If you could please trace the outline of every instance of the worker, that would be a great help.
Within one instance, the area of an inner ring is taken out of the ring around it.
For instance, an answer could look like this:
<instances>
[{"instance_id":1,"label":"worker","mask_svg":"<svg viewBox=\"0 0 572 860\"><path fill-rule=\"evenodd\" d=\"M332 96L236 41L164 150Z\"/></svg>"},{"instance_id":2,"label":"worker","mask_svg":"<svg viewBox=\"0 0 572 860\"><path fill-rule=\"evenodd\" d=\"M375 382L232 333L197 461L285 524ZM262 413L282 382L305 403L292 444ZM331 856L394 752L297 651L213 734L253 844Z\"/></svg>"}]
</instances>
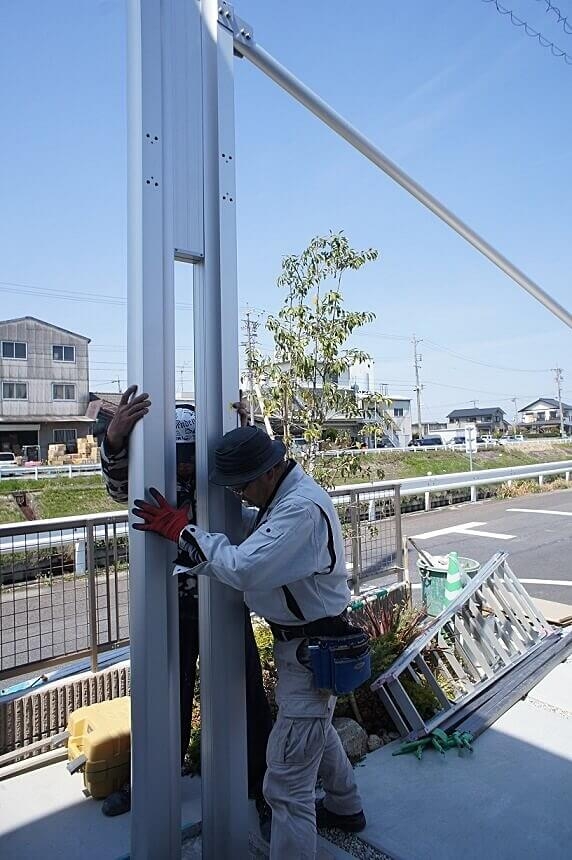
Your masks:
<instances>
[{"instance_id":1,"label":"worker","mask_svg":"<svg viewBox=\"0 0 572 860\"><path fill-rule=\"evenodd\" d=\"M368 638L349 624L346 612L350 597L341 528L333 503L327 493L292 460L285 460L286 449L281 441L273 439L256 427L241 427L226 434L215 451L215 466L209 480L226 487L258 511L247 510L248 534L240 545L233 545L225 535L207 532L187 522L185 512L172 507L154 487L149 491L153 501L136 500L133 513L144 522L133 524L135 529L154 532L178 544L180 552L176 571L207 575L243 592L248 606L269 622L274 638L274 655L278 678L276 693L279 713L268 742L264 795L272 810L271 860L314 860L317 844L316 826L337 827L348 832L360 832L366 824L353 770L331 721L336 700L331 688L325 689L310 658L309 644L316 642L327 650L333 640ZM315 788L318 775L326 792L323 800L315 804Z\"/></svg>"},{"instance_id":2,"label":"worker","mask_svg":"<svg viewBox=\"0 0 572 860\"><path fill-rule=\"evenodd\" d=\"M264 801L262 788L266 765L266 743L272 727L272 716L264 689L260 659L254 636L250 615L245 605L246 690L249 797L255 798L262 831L270 832L270 809ZM199 625L197 580L195 574L182 574L178 582L181 744L181 766L183 769L191 735L193 700L199 651ZM135 425L149 410L151 403L147 393L137 395L137 386L132 385L122 395L117 410L108 427L101 449L102 469L108 492L115 501L126 502L128 497L128 450L129 436ZM195 523L195 408L190 404L176 406L176 442L177 504L187 521ZM129 811L131 804L130 783L105 799L102 810L109 817ZM244 410L237 404L242 421L245 417Z\"/></svg>"}]
</instances>

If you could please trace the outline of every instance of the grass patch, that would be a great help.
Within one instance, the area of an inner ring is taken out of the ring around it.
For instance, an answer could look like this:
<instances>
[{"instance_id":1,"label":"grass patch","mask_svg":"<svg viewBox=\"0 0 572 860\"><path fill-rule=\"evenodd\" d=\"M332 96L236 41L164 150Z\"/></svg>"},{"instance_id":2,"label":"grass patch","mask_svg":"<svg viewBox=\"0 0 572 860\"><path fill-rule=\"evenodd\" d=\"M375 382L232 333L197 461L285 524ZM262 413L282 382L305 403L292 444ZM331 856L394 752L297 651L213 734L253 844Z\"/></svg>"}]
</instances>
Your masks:
<instances>
[{"instance_id":1,"label":"grass patch","mask_svg":"<svg viewBox=\"0 0 572 860\"><path fill-rule=\"evenodd\" d=\"M30 494L32 504L37 513L38 518L47 519L78 515L84 515L126 509L126 503L115 503L108 495L102 478L99 474L70 478L56 478L24 481L20 480L1 480L0 485L0 522L18 522L25 519L12 498L11 494L16 491L24 491Z\"/></svg>"}]
</instances>

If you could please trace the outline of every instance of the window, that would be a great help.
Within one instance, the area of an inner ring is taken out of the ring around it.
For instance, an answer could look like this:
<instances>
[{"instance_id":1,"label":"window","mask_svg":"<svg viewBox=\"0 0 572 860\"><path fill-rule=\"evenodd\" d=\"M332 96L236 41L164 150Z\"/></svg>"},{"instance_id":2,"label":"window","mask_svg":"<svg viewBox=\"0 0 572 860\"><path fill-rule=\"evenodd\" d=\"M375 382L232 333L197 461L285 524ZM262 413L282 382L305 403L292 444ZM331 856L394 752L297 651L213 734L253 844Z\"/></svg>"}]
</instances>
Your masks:
<instances>
[{"instance_id":1,"label":"window","mask_svg":"<svg viewBox=\"0 0 572 860\"><path fill-rule=\"evenodd\" d=\"M66 444L69 442L74 442L77 437L77 430L72 428L64 428L60 429L53 429L53 440L55 444Z\"/></svg>"},{"instance_id":2,"label":"window","mask_svg":"<svg viewBox=\"0 0 572 860\"><path fill-rule=\"evenodd\" d=\"M24 342L2 341L2 359L20 359L27 360L27 344Z\"/></svg>"},{"instance_id":3,"label":"window","mask_svg":"<svg viewBox=\"0 0 572 860\"><path fill-rule=\"evenodd\" d=\"M71 362L75 362L75 346L53 345L53 360L56 361Z\"/></svg>"},{"instance_id":4,"label":"window","mask_svg":"<svg viewBox=\"0 0 572 860\"><path fill-rule=\"evenodd\" d=\"M52 398L54 401L59 400L75 400L76 398L75 384L68 384L52 383Z\"/></svg>"},{"instance_id":5,"label":"window","mask_svg":"<svg viewBox=\"0 0 572 860\"><path fill-rule=\"evenodd\" d=\"M28 400L27 383L11 382L2 382L2 398L8 400Z\"/></svg>"},{"instance_id":6,"label":"window","mask_svg":"<svg viewBox=\"0 0 572 860\"><path fill-rule=\"evenodd\" d=\"M403 417L404 415L404 409L402 408L394 408L393 411L394 417Z\"/></svg>"}]
</instances>

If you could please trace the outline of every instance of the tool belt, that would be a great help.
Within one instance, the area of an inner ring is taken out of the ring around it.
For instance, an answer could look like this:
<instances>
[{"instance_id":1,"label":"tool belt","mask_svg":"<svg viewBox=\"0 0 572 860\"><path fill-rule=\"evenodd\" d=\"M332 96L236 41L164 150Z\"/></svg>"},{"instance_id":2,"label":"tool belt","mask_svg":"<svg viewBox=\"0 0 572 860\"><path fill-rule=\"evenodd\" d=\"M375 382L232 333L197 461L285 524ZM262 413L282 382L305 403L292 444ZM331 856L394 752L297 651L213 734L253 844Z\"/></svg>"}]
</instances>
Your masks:
<instances>
[{"instance_id":1,"label":"tool belt","mask_svg":"<svg viewBox=\"0 0 572 860\"><path fill-rule=\"evenodd\" d=\"M371 677L371 653L369 637L363 630L350 624L346 611L339 616L323 618L303 625L287 625L269 624L275 639L282 642L305 638L309 639L308 651L315 689L329 690L336 694L350 693Z\"/></svg>"},{"instance_id":2,"label":"tool belt","mask_svg":"<svg viewBox=\"0 0 572 860\"><path fill-rule=\"evenodd\" d=\"M275 640L285 642L295 639L326 637L340 637L354 633L361 632L360 628L353 627L349 622L347 610L337 616L326 617L300 625L286 625L268 622Z\"/></svg>"}]
</instances>

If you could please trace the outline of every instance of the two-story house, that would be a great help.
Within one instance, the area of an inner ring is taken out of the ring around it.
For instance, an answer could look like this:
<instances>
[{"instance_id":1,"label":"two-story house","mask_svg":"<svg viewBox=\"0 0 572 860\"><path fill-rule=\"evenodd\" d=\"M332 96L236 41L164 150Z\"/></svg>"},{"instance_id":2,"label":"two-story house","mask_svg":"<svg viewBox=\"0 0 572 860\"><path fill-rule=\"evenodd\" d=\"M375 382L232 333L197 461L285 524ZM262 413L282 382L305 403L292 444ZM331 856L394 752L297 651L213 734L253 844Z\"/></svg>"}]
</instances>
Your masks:
<instances>
[{"instance_id":1,"label":"two-story house","mask_svg":"<svg viewBox=\"0 0 572 860\"><path fill-rule=\"evenodd\" d=\"M92 419L86 416L89 394L88 338L30 316L0 321L0 450L11 450L17 455L21 454L23 446L39 446L41 459L47 459L48 444L55 443L73 445L76 439L91 432Z\"/></svg>"},{"instance_id":2,"label":"two-story house","mask_svg":"<svg viewBox=\"0 0 572 860\"><path fill-rule=\"evenodd\" d=\"M530 432L546 433L560 430L560 405L557 399L546 397L541 397L520 410L518 414L522 415L521 426ZM562 402L562 407L564 432L569 436L572 432L572 406Z\"/></svg>"},{"instance_id":3,"label":"two-story house","mask_svg":"<svg viewBox=\"0 0 572 860\"><path fill-rule=\"evenodd\" d=\"M489 434L496 431L505 432L509 426L504 417L505 413L500 407L493 407L489 408L467 408L454 410L447 416L448 422L448 429L453 430L463 428L465 424L471 423L476 425L478 433L485 433Z\"/></svg>"}]
</instances>

